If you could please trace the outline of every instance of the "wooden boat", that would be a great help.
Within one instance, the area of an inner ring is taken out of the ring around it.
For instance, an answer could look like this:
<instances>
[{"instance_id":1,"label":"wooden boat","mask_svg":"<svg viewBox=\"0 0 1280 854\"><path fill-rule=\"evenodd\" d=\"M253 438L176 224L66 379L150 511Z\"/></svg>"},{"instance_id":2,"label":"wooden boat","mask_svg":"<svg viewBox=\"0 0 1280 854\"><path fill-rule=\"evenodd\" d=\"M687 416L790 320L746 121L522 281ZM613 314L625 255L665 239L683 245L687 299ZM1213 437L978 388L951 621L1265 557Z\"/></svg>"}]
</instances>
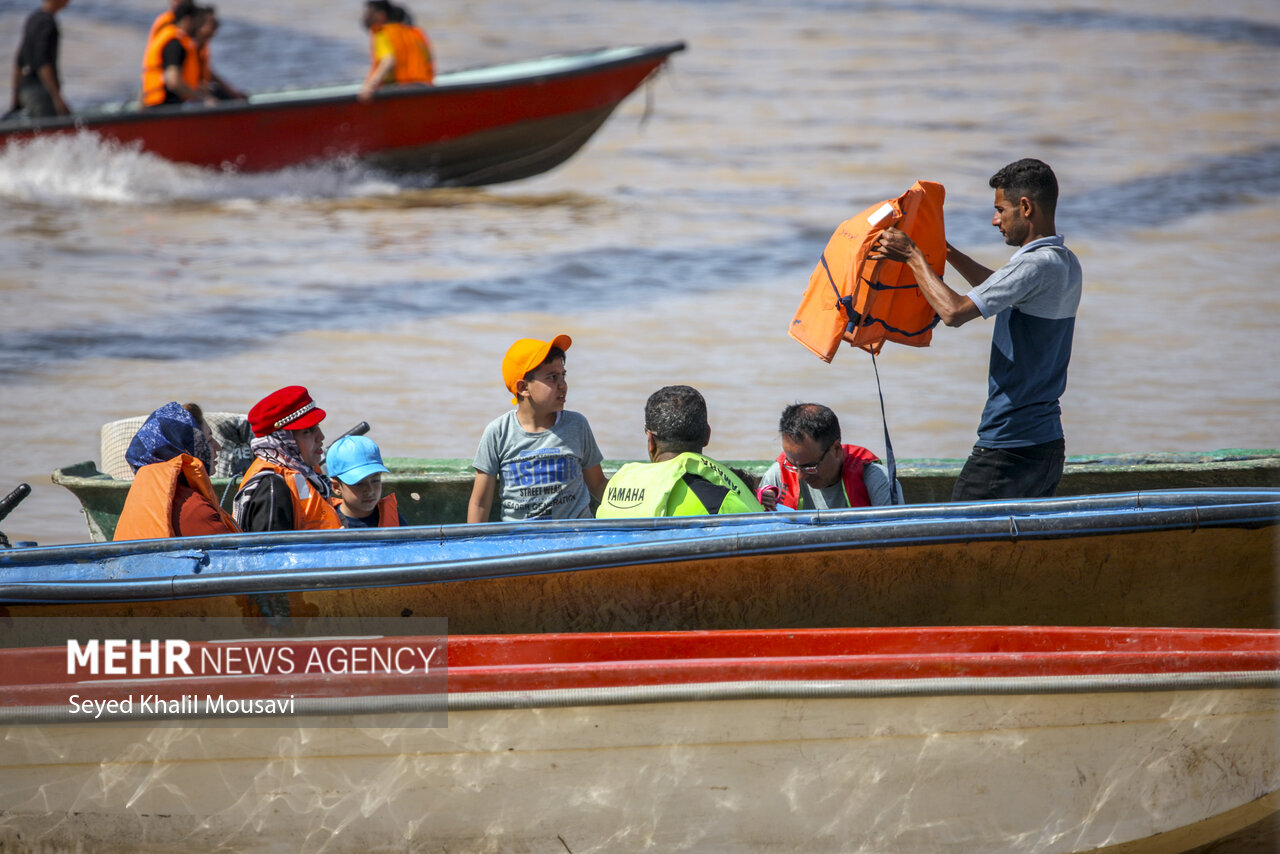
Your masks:
<instances>
[{"instance_id":1,"label":"wooden boat","mask_svg":"<svg viewBox=\"0 0 1280 854\"><path fill-rule=\"evenodd\" d=\"M157 616L229 617L303 625L315 616L388 617L415 615L447 618L451 632L471 634L540 632L946 625L1100 625L1277 628L1277 526L1280 521L1280 489L1157 491L1086 497L673 519L584 520L280 533L0 550L0 617L47 615L92 617Z\"/></svg>"},{"instance_id":2,"label":"wooden boat","mask_svg":"<svg viewBox=\"0 0 1280 854\"><path fill-rule=\"evenodd\" d=\"M91 849L98 852L235 850L592 852L671 851L1114 852L1273 851L1280 790L1280 633L1275 631L983 628L448 637L446 726L424 716L428 704L399 673L365 673L327 680L277 669L205 680L67 675L65 647L0 649L0 827L4 851ZM199 711L174 711L165 724L120 711L95 721L74 710L70 696L176 696L196 692ZM208 717L221 697L269 699L294 695L293 715ZM356 640L286 641L302 651ZM380 638L385 647L423 639Z\"/></svg>"},{"instance_id":3,"label":"wooden boat","mask_svg":"<svg viewBox=\"0 0 1280 854\"><path fill-rule=\"evenodd\" d=\"M1059 493L1062 497L1164 489L1280 487L1280 451L1231 449L1202 453L1113 454L1069 457ZM406 458L387 458L391 473L384 476L384 488L395 493L401 513L414 525L464 523L474 477L470 459L434 460ZM52 480L77 495L85 513L91 541L111 540L130 482L108 476L89 460L53 471ZM963 459L910 459L899 461L898 477L908 504L949 502ZM771 461L741 460L726 463L757 475L763 474ZM234 490L228 491L229 478L214 478L214 485L229 511ZM605 460L604 467L609 474L626 461ZM113 437L121 458L128 441Z\"/></svg>"},{"instance_id":4,"label":"wooden boat","mask_svg":"<svg viewBox=\"0 0 1280 854\"><path fill-rule=\"evenodd\" d=\"M227 102L211 107L166 107L138 110L125 105L64 117L0 123L0 143L18 143L44 135L88 132L122 145L134 145L168 160L210 168L257 172L313 162L354 158L391 171L431 172L441 184L473 186L511 181L545 172L565 161L591 137L619 103L684 45L678 42L663 45L609 48L439 74L435 85L404 85L382 89L369 104L357 100L359 84L253 95L247 102Z\"/></svg>"}]
</instances>

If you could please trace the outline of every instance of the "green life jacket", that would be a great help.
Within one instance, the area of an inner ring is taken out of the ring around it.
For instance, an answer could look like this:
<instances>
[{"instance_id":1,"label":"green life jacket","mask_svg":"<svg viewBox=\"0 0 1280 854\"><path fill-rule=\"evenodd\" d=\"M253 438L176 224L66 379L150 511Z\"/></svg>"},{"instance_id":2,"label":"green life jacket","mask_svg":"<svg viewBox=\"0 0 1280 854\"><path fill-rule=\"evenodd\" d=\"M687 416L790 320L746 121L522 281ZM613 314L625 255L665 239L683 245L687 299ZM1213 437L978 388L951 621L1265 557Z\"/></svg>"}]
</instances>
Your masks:
<instances>
[{"instance_id":1,"label":"green life jacket","mask_svg":"<svg viewBox=\"0 0 1280 854\"><path fill-rule=\"evenodd\" d=\"M718 510L718 514L757 512L764 511L747 486L725 466L700 454L686 452L670 460L657 463L629 463L618 470L609 481L604 497L596 513L596 518L633 518L675 516L707 515L711 512L682 479L689 473L729 490Z\"/></svg>"}]
</instances>

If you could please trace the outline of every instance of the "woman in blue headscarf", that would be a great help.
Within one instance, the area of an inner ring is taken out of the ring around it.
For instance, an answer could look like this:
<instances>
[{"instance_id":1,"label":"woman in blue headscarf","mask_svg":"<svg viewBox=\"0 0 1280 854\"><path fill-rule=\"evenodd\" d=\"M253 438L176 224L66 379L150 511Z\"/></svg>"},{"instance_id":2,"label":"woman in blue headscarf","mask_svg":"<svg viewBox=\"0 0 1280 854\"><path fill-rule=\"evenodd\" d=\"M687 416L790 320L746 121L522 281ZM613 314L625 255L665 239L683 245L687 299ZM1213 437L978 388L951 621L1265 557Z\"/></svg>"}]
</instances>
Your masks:
<instances>
[{"instance_id":1,"label":"woman in blue headscarf","mask_svg":"<svg viewBox=\"0 0 1280 854\"><path fill-rule=\"evenodd\" d=\"M210 449L202 430L190 412L178 403L170 402L151 414L134 437L126 453L126 460L136 473L115 531L114 540L125 540L238 533L239 529L231 518L218 504L207 470Z\"/></svg>"}]
</instances>

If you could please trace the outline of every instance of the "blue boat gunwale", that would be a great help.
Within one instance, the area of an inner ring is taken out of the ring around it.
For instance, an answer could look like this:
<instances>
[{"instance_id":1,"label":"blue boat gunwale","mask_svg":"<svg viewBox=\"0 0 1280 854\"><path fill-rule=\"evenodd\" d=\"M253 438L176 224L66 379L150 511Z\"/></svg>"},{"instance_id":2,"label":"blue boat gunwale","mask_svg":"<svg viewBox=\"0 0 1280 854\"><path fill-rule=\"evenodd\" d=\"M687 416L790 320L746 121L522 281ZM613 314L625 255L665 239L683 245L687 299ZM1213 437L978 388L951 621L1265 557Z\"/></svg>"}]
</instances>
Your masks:
<instances>
[{"instance_id":1,"label":"blue boat gunwale","mask_svg":"<svg viewBox=\"0 0 1280 854\"><path fill-rule=\"evenodd\" d=\"M616 520L576 520L258 534L49 547L0 552L0 602L144 601L217 595L379 587L498 578L682 561L905 546L1004 541L1010 542L1223 527L1263 527L1280 523L1280 489L1241 488L1136 492L1089 497L713 517ZM279 556L309 552L312 565L279 570ZM44 578L41 567L64 566L63 580ZM423 555L421 551L447 551L450 544L468 555ZM214 557L236 567L213 571ZM360 555L382 558L375 564L359 564ZM485 543L508 547L506 552L482 548ZM385 561L404 550L403 562ZM572 547L557 547L555 540L569 541ZM108 577L84 577L105 571Z\"/></svg>"},{"instance_id":2,"label":"blue boat gunwale","mask_svg":"<svg viewBox=\"0 0 1280 854\"><path fill-rule=\"evenodd\" d=\"M143 122L179 117L186 121L201 121L238 113L287 110L348 103L354 99L360 88L360 84L340 85L303 89L270 91L253 96L247 101L225 101L216 105L192 109L179 105L152 108L107 110L101 108L67 116L0 123L0 144L10 135L69 129L92 133L100 125ZM516 68L556 60L582 59L580 64L504 78L454 83L447 80L437 85L426 86L409 84L379 90L377 100L394 100L408 98L430 99L456 93L496 90L582 76L667 56L686 49L683 40L649 46L602 47L578 52L560 53L486 66L474 66L441 73L441 79L454 75L465 76L485 69ZM630 51L626 55L591 63L589 58ZM316 92L326 92L341 88L341 94L307 95Z\"/></svg>"}]
</instances>

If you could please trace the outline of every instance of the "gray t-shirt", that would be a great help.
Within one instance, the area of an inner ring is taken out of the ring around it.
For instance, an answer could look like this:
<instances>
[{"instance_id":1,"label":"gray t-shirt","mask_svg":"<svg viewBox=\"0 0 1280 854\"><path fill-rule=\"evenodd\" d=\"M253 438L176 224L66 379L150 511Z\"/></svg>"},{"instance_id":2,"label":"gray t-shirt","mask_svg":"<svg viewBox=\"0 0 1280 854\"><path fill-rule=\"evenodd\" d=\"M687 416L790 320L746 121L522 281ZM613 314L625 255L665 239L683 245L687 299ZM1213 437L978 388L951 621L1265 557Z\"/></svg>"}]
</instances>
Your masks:
<instances>
[{"instance_id":1,"label":"gray t-shirt","mask_svg":"<svg viewBox=\"0 0 1280 854\"><path fill-rule=\"evenodd\" d=\"M800 479L801 499L801 510L825 510L847 508L848 504L843 485L840 481L824 489L815 489ZM862 478L873 506L886 506L892 503L887 469L882 464L869 462L863 466ZM763 476L760 483L760 487L771 486L781 489L782 484L780 464L775 461ZM902 493L900 484L895 484L895 491L901 502Z\"/></svg>"},{"instance_id":2,"label":"gray t-shirt","mask_svg":"<svg viewBox=\"0 0 1280 854\"><path fill-rule=\"evenodd\" d=\"M535 433L526 432L517 421L516 410L512 409L492 421L484 430L475 456L474 467L479 471L499 478L498 496L501 518L505 521L544 518L590 518L590 495L582 474L583 470L599 465L603 458L585 416L571 411L562 411L552 429Z\"/></svg>"}]
</instances>

